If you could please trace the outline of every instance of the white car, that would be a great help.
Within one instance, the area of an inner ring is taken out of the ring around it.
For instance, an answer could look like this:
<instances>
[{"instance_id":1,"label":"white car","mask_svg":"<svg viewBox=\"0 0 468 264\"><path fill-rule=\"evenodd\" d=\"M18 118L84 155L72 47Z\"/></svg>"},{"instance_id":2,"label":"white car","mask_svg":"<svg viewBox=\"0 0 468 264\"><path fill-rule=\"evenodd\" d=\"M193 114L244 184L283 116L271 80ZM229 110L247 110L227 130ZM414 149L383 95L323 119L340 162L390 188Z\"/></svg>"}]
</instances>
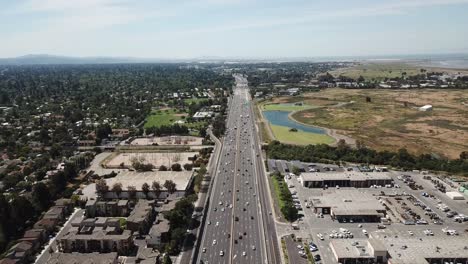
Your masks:
<instances>
[{"instance_id":1,"label":"white car","mask_svg":"<svg viewBox=\"0 0 468 264\"><path fill-rule=\"evenodd\" d=\"M203 248L202 252L205 253L206 253L207 248L206 250L206 248Z\"/></svg>"},{"instance_id":2,"label":"white car","mask_svg":"<svg viewBox=\"0 0 468 264\"><path fill-rule=\"evenodd\" d=\"M246 252L244 250L242 253L242 256L246 256Z\"/></svg>"},{"instance_id":3,"label":"white car","mask_svg":"<svg viewBox=\"0 0 468 264\"><path fill-rule=\"evenodd\" d=\"M224 251L221 250L219 255L222 256L224 256Z\"/></svg>"},{"instance_id":4,"label":"white car","mask_svg":"<svg viewBox=\"0 0 468 264\"><path fill-rule=\"evenodd\" d=\"M324 236L320 233L318 233L317 236L318 236L320 240L324 240Z\"/></svg>"},{"instance_id":5,"label":"white car","mask_svg":"<svg viewBox=\"0 0 468 264\"><path fill-rule=\"evenodd\" d=\"M216 226L219 226L219 222L216 222Z\"/></svg>"},{"instance_id":6,"label":"white car","mask_svg":"<svg viewBox=\"0 0 468 264\"><path fill-rule=\"evenodd\" d=\"M217 241L215 240L213 240L212 244L215 245L217 244Z\"/></svg>"}]
</instances>

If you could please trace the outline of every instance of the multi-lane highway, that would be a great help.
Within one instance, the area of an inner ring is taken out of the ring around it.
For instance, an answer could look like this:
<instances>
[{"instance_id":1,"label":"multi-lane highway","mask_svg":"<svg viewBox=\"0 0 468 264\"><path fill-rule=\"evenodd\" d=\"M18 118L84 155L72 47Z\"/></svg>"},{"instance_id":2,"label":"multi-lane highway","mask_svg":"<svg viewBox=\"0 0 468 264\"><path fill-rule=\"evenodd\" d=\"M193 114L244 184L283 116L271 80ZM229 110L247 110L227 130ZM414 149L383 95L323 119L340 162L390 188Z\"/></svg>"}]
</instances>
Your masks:
<instances>
[{"instance_id":1,"label":"multi-lane highway","mask_svg":"<svg viewBox=\"0 0 468 264\"><path fill-rule=\"evenodd\" d=\"M255 127L253 111L250 101L250 96L246 78L240 75L235 75L236 85L230 105L227 121L227 128L221 153L214 179L214 183L210 199L209 208L202 239L199 257L197 263L280 263L274 221L271 212L271 205L267 189L267 181L265 177L257 133Z\"/></svg>"}]
</instances>

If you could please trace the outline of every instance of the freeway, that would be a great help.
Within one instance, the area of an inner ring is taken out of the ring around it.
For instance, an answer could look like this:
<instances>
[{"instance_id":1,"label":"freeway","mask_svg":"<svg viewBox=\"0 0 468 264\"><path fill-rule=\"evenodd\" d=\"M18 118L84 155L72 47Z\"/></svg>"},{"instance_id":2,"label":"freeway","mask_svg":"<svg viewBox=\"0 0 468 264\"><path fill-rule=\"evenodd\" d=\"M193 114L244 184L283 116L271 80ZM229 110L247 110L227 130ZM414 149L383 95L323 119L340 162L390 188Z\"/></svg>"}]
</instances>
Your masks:
<instances>
[{"instance_id":1,"label":"freeway","mask_svg":"<svg viewBox=\"0 0 468 264\"><path fill-rule=\"evenodd\" d=\"M214 179L213 188L210 199L209 208L201 243L201 249L197 263L224 263L228 264L235 263L280 263L279 252L274 222L271 212L271 205L267 189L267 181L265 177L257 133L255 128L253 110L249 100L251 100L246 78L240 75L235 75L236 85L229 110L226 126L226 131L219 161Z\"/></svg>"}]
</instances>

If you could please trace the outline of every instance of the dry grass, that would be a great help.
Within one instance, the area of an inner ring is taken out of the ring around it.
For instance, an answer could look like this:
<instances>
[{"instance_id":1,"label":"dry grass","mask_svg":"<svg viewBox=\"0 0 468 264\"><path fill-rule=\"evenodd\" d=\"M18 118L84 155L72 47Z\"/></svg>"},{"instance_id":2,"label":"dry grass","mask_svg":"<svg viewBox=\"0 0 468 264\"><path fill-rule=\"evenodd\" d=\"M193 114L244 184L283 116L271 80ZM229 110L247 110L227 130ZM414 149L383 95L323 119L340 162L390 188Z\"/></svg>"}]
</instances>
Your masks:
<instances>
[{"instance_id":1,"label":"dry grass","mask_svg":"<svg viewBox=\"0 0 468 264\"><path fill-rule=\"evenodd\" d=\"M320 108L304 110L293 115L294 118L301 122L335 129L344 134L363 141L367 146L382 150L395 150L405 147L411 152L418 154L425 153L433 153L452 158L457 158L461 151L468 151L468 106L464 105L468 100L468 93L464 90L413 90L409 91L395 90L365 90L327 89L320 92L305 94L306 100L314 101L316 105L325 106ZM425 104L432 104L435 108L430 112L421 112L416 108ZM368 95L373 102L367 103L365 99ZM281 100L287 102L286 98Z\"/></svg>"}]
</instances>

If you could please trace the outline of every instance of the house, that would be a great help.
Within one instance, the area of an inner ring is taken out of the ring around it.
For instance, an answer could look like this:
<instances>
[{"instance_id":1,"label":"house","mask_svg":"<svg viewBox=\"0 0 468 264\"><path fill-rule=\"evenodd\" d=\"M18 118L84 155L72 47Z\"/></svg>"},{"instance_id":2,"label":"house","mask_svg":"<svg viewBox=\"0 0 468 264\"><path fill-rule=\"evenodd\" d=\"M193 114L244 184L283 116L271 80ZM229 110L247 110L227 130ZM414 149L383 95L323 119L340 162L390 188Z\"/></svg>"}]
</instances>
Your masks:
<instances>
[{"instance_id":1,"label":"house","mask_svg":"<svg viewBox=\"0 0 468 264\"><path fill-rule=\"evenodd\" d=\"M43 229L33 229L26 231L22 238L18 240L18 241L31 243L33 251L35 251L39 249L43 242L45 242L47 235L45 230Z\"/></svg>"},{"instance_id":2,"label":"house","mask_svg":"<svg viewBox=\"0 0 468 264\"><path fill-rule=\"evenodd\" d=\"M53 233L58 225L58 220L56 219L45 219L43 218L35 223L34 225L34 229L41 229L45 230L47 234L49 234Z\"/></svg>"},{"instance_id":3,"label":"house","mask_svg":"<svg viewBox=\"0 0 468 264\"><path fill-rule=\"evenodd\" d=\"M50 219L57 220L57 222L61 222L65 219L66 213L66 206L54 206L50 208L43 217L43 219Z\"/></svg>"},{"instance_id":4,"label":"house","mask_svg":"<svg viewBox=\"0 0 468 264\"><path fill-rule=\"evenodd\" d=\"M33 246L30 242L22 241L21 241L9 249L6 255L6 257L10 259L17 260L21 263L26 263L30 261L33 253Z\"/></svg>"},{"instance_id":5,"label":"house","mask_svg":"<svg viewBox=\"0 0 468 264\"><path fill-rule=\"evenodd\" d=\"M96 142L95 140L78 140L78 146L93 146L97 143Z\"/></svg>"}]
</instances>

